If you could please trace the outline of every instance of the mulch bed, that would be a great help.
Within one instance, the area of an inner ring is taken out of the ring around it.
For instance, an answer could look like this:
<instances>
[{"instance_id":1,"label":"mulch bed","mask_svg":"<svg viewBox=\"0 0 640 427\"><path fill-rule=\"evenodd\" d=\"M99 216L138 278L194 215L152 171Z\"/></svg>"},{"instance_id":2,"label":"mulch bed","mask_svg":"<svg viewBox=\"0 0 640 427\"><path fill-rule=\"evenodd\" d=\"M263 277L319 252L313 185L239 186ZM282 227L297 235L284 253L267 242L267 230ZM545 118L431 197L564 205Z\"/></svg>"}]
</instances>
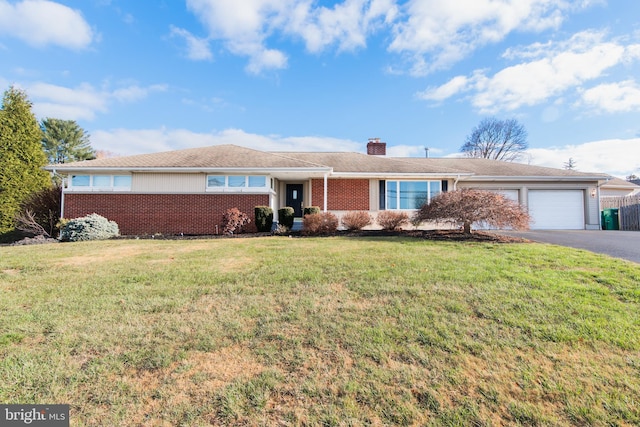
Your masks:
<instances>
[{"instance_id":1,"label":"mulch bed","mask_svg":"<svg viewBox=\"0 0 640 427\"><path fill-rule=\"evenodd\" d=\"M458 241L504 243L521 243L530 241L525 239L488 232L478 231L468 234L455 230L399 230L395 231L383 230L361 230L357 231L339 231L329 236L306 236L299 231L292 231L285 235L294 238L340 236L360 238L365 237L403 237L439 241ZM247 238L269 237L275 234L263 232L257 233L243 233L231 235L147 235L137 236L133 235L119 236L113 239L130 240L134 239L155 240L189 240L212 239ZM27 238L13 243L10 245L30 245L37 244L58 243L58 240L38 236L31 238Z\"/></svg>"},{"instance_id":2,"label":"mulch bed","mask_svg":"<svg viewBox=\"0 0 640 427\"><path fill-rule=\"evenodd\" d=\"M307 236L299 231L292 231L284 235L294 238L339 236L350 237L407 237L430 240L443 241L468 241L502 243L518 243L529 242L528 240L520 238L481 231L476 231L469 235L457 230L399 230L395 231L383 230L360 230L358 231L338 231L332 235L314 236ZM231 238L252 238L273 236L275 234L262 232L263 233L243 233L231 235L155 235L133 236L120 236L115 239L146 239L169 240L189 240Z\"/></svg>"}]
</instances>

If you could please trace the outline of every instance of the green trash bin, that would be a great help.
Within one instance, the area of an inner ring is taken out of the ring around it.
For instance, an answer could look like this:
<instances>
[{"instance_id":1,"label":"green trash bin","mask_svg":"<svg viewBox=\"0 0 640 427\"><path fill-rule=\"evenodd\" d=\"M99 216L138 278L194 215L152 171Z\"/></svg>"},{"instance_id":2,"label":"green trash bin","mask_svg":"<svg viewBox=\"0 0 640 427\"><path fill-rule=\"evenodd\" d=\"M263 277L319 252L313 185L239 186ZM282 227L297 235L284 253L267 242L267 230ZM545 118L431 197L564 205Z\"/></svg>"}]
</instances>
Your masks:
<instances>
[{"instance_id":1,"label":"green trash bin","mask_svg":"<svg viewBox=\"0 0 640 427\"><path fill-rule=\"evenodd\" d=\"M603 210L601 214L601 224L603 230L619 230L619 208L609 208Z\"/></svg>"}]
</instances>

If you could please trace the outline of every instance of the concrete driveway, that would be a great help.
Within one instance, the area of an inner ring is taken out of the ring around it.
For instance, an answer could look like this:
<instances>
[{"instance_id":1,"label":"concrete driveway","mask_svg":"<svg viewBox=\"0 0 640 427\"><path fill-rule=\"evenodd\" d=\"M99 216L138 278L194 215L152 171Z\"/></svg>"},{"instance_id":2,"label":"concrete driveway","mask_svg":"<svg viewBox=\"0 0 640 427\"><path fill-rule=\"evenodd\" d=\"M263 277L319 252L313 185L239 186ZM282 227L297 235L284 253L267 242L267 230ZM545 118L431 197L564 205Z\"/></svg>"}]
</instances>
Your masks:
<instances>
[{"instance_id":1,"label":"concrete driveway","mask_svg":"<svg viewBox=\"0 0 640 427\"><path fill-rule=\"evenodd\" d=\"M538 230L534 231L500 231L499 233L523 238L538 242L547 243L564 246L588 250L597 253L599 253L640 263L640 232L633 231L577 230Z\"/></svg>"}]
</instances>

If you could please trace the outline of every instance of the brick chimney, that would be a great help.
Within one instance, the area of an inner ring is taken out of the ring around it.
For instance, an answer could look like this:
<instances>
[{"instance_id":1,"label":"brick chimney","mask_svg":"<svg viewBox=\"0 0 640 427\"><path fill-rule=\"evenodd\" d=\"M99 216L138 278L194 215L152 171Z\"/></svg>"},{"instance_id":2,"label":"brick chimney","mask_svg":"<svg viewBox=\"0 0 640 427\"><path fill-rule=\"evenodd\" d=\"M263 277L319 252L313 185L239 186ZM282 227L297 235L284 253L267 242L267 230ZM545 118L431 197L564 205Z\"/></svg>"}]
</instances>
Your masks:
<instances>
[{"instance_id":1,"label":"brick chimney","mask_svg":"<svg viewBox=\"0 0 640 427\"><path fill-rule=\"evenodd\" d=\"M382 156L386 155L386 143L380 141L380 138L369 138L369 141L367 145L367 154L370 155L382 155Z\"/></svg>"}]
</instances>

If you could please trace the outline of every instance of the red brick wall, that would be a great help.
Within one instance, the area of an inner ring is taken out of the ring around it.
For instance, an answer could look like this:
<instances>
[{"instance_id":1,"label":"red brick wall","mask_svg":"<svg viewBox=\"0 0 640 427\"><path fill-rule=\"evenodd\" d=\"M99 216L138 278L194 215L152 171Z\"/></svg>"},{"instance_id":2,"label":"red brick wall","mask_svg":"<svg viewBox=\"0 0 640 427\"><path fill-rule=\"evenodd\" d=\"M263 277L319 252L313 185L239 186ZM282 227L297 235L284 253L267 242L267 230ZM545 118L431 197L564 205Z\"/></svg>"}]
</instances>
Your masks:
<instances>
[{"instance_id":1,"label":"red brick wall","mask_svg":"<svg viewBox=\"0 0 640 427\"><path fill-rule=\"evenodd\" d=\"M369 179L329 179L327 182L327 196L328 201L327 206L328 210L370 210L369 189ZM324 179L312 179L312 204L322 208L324 203Z\"/></svg>"},{"instance_id":2,"label":"red brick wall","mask_svg":"<svg viewBox=\"0 0 640 427\"><path fill-rule=\"evenodd\" d=\"M159 233L166 234L178 234L183 233L189 235L215 234L215 225L222 234L222 216L226 210L235 207L248 215L251 219L251 223L243 229L247 231L255 231L254 207L261 205L269 205L269 195L222 194L84 194L64 193L64 218L72 218L81 217L92 213L96 213L116 222L122 235L138 235Z\"/></svg>"}]
</instances>

